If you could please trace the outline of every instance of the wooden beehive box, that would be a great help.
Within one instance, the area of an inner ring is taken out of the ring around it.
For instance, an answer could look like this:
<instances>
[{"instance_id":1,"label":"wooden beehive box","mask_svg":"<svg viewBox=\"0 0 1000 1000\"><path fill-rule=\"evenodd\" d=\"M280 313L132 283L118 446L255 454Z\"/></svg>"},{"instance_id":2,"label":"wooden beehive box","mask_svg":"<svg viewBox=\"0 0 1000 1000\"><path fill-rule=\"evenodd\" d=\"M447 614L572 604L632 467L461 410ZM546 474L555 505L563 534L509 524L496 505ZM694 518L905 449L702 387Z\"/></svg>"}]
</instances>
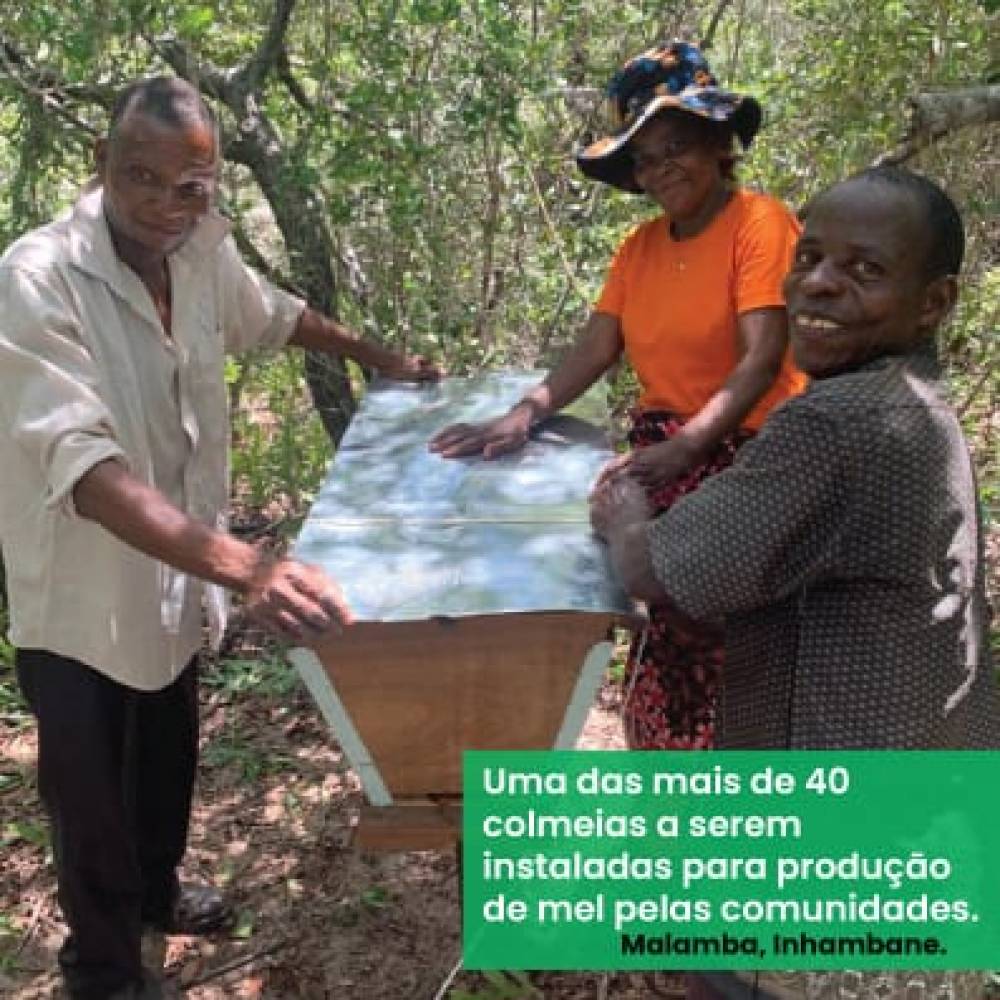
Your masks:
<instances>
[{"instance_id":1,"label":"wooden beehive box","mask_svg":"<svg viewBox=\"0 0 1000 1000\"><path fill-rule=\"evenodd\" d=\"M591 395L575 413L549 421L522 452L496 460L447 461L426 451L429 437L448 423L502 413L539 375L503 374L425 386L380 385L369 391L342 445L295 549L300 558L320 565L341 584L358 621L343 634L314 649L296 649L291 656L360 777L371 807L362 816L358 842L374 850L441 846L455 838L461 782L461 752L466 749L532 749L573 746L612 652L608 636L613 623L634 621L631 604L612 579L603 546L591 536L585 498L598 468L611 456L603 430L603 400Z\"/></svg>"}]
</instances>

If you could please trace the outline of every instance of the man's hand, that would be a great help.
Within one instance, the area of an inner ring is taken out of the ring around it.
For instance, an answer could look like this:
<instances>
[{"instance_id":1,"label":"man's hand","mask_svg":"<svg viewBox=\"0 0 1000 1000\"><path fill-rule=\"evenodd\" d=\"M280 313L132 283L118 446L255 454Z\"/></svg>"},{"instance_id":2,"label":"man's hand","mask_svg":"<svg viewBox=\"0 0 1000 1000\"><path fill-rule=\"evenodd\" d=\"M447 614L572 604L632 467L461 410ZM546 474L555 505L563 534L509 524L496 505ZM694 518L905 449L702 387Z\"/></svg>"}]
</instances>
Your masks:
<instances>
[{"instance_id":1,"label":"man's hand","mask_svg":"<svg viewBox=\"0 0 1000 1000\"><path fill-rule=\"evenodd\" d=\"M611 562L624 589L632 596L650 603L662 603L669 600L654 572L646 536L646 526L653 514L653 509L642 486L629 475L621 475L604 480L591 495L591 523L596 534L608 544Z\"/></svg>"},{"instance_id":2,"label":"man's hand","mask_svg":"<svg viewBox=\"0 0 1000 1000\"><path fill-rule=\"evenodd\" d=\"M502 417L476 424L456 424L448 426L433 437L429 443L429 449L445 458L454 458L480 454L487 459L493 458L520 448L527 442L532 420L531 408L518 406L514 408Z\"/></svg>"},{"instance_id":3,"label":"man's hand","mask_svg":"<svg viewBox=\"0 0 1000 1000\"><path fill-rule=\"evenodd\" d=\"M605 484L627 474L635 452L629 451L617 455L606 463L599 471L591 490L591 497Z\"/></svg>"},{"instance_id":4,"label":"man's hand","mask_svg":"<svg viewBox=\"0 0 1000 1000\"><path fill-rule=\"evenodd\" d=\"M258 549L228 534L214 530L175 507L164 494L136 478L117 459L99 463L81 477L74 490L74 501L79 515L93 520L125 543L149 556L198 577L245 594L248 613L272 630L294 640L316 640L353 622L353 617L338 586L320 569L291 559L274 560L263 557Z\"/></svg>"},{"instance_id":5,"label":"man's hand","mask_svg":"<svg viewBox=\"0 0 1000 1000\"><path fill-rule=\"evenodd\" d=\"M345 626L353 623L353 616L339 587L319 567L286 558L275 561L261 560L246 591L248 615L272 631L294 641L315 641L331 634L339 634Z\"/></svg>"},{"instance_id":6,"label":"man's hand","mask_svg":"<svg viewBox=\"0 0 1000 1000\"><path fill-rule=\"evenodd\" d=\"M423 357L416 355L391 354L387 360L376 367L380 375L393 380L417 382L437 381L442 377L443 373L442 369Z\"/></svg>"},{"instance_id":7,"label":"man's hand","mask_svg":"<svg viewBox=\"0 0 1000 1000\"><path fill-rule=\"evenodd\" d=\"M634 479L624 474L606 478L597 484L590 496L590 514L592 527L597 535L608 542L612 535L633 525L645 522L652 517L653 509L642 486Z\"/></svg>"},{"instance_id":8,"label":"man's hand","mask_svg":"<svg viewBox=\"0 0 1000 1000\"><path fill-rule=\"evenodd\" d=\"M666 441L636 449L631 455L631 459L628 464L628 474L649 491L654 491L667 485L686 473L697 463L697 457L693 450L682 438L677 437Z\"/></svg>"},{"instance_id":9,"label":"man's hand","mask_svg":"<svg viewBox=\"0 0 1000 1000\"><path fill-rule=\"evenodd\" d=\"M438 380L443 374L439 367L419 356L402 354L368 340L362 339L335 320L307 306L300 316L295 329L288 342L289 345L351 359L367 368L374 368L387 378L399 380L421 382Z\"/></svg>"}]
</instances>

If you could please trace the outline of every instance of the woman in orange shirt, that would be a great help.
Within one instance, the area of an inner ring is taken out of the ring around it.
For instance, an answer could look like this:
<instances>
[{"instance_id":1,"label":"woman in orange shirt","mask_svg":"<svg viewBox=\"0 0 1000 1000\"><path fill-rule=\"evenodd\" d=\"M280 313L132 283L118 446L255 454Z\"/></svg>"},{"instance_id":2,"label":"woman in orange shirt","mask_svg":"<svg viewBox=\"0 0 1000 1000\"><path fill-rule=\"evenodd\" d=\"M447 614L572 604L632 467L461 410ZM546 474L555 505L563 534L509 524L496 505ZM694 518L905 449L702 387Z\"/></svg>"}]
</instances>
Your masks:
<instances>
[{"instance_id":1,"label":"woman in orange shirt","mask_svg":"<svg viewBox=\"0 0 1000 1000\"><path fill-rule=\"evenodd\" d=\"M609 84L608 97L618 130L580 152L577 163L587 176L627 191L647 194L664 213L639 225L618 248L604 287L578 341L553 372L504 415L481 424L448 426L431 441L431 448L448 458L480 453L489 458L522 446L533 425L574 400L626 353L643 387L630 434L633 450L610 463L600 477L628 475L641 482L660 511L725 467L774 406L804 388L805 379L789 361L782 283L800 227L786 207L774 199L742 189L734 182L734 138L747 148L760 126L761 110L755 99L720 90L698 48L672 41L631 59ZM651 625L643 647L630 656L626 719L630 743L634 748L683 749L711 747L722 666L721 635L713 628L683 620L664 609L650 608Z\"/></svg>"}]
</instances>

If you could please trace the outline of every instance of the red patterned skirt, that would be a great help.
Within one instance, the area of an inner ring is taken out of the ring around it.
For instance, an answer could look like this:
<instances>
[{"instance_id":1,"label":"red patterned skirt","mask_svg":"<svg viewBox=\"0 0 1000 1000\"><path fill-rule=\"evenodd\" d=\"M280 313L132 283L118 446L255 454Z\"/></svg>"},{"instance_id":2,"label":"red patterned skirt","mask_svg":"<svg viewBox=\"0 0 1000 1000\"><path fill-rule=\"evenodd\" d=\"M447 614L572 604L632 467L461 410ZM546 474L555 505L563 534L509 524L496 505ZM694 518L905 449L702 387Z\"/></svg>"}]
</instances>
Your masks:
<instances>
[{"instance_id":1,"label":"red patterned skirt","mask_svg":"<svg viewBox=\"0 0 1000 1000\"><path fill-rule=\"evenodd\" d=\"M694 624L663 606L649 607L650 622L645 635L634 642L626 666L625 729L631 749L704 749L713 747L716 709L721 690L723 658L721 630L710 625ZM739 430L725 437L708 458L674 481L648 495L658 514L666 510L678 499L696 489L704 479L730 466L739 447L753 436L751 432ZM629 438L632 447L639 448L668 440L682 428L687 419L665 411L650 411L634 414Z\"/></svg>"}]
</instances>

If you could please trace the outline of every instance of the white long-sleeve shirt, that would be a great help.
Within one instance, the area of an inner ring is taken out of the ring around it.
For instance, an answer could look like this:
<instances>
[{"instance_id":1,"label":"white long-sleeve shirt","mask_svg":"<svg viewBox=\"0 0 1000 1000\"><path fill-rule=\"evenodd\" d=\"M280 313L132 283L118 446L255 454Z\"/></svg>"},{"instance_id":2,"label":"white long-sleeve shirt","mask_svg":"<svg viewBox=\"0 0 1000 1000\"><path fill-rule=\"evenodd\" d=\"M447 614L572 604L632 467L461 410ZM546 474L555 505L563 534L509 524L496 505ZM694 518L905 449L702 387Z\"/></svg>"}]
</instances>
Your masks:
<instances>
[{"instance_id":1,"label":"white long-sleeve shirt","mask_svg":"<svg viewBox=\"0 0 1000 1000\"><path fill-rule=\"evenodd\" d=\"M104 215L101 188L91 187L67 215L17 240L0 259L0 543L7 572L12 644L22 648L41 648L79 660L117 681L142 690L157 690L173 681L200 645L202 583L124 544L97 523L77 516L71 499L75 485L88 470L108 458L124 463L133 475L164 493L175 505L203 523L223 528L228 498L228 401L224 378L224 353L286 344L305 304L267 283L242 263L222 216L205 216L184 246L168 258L172 292L172 329L169 337L140 278L115 253ZM221 635L226 603L218 587L206 587L212 630Z\"/></svg>"}]
</instances>

